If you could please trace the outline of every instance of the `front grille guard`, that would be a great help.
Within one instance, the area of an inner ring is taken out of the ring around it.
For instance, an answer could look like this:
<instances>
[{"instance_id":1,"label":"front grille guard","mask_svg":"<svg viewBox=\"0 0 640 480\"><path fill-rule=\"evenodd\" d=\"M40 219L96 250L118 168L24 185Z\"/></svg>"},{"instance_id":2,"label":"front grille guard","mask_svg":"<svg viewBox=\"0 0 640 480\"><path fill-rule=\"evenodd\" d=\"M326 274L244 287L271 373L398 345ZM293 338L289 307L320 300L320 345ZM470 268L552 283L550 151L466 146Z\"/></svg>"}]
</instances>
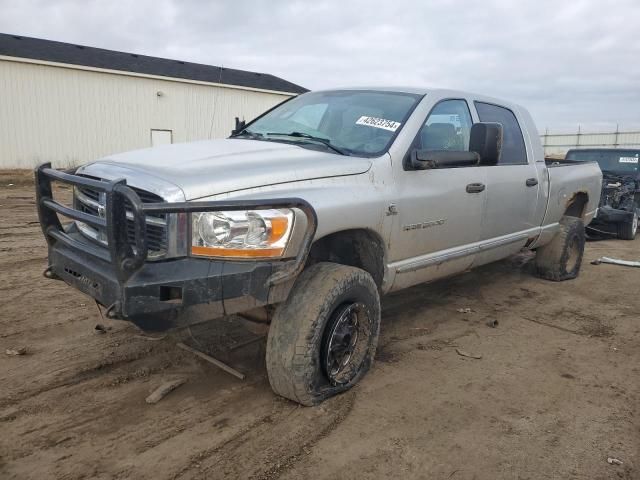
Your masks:
<instances>
[{"instance_id":1,"label":"front grille guard","mask_svg":"<svg viewBox=\"0 0 640 480\"><path fill-rule=\"evenodd\" d=\"M45 163L35 169L36 201L39 219L45 237L50 246L59 242L71 248L112 264L118 279L122 284L145 263L148 252L146 233L146 214L161 214L203 212L225 210L245 210L269 208L287 208L301 210L307 219L306 228L300 250L294 259L285 263L271 275L268 281L269 285L276 285L296 276L302 270L317 227L317 217L315 211L308 202L299 198L284 198L261 200L212 201L165 203L142 203L137 193L127 185L125 179L118 179L110 181L100 181L51 168L51 163ZM53 199L52 181L57 181L73 186L80 185L105 193L106 199L104 218L95 216L63 205ZM78 241L65 231L57 214L106 230L107 247L102 247L96 244ZM133 216L135 243L135 249L130 245L127 235L126 201L128 201ZM188 227L187 234L191 233Z\"/></svg>"}]
</instances>

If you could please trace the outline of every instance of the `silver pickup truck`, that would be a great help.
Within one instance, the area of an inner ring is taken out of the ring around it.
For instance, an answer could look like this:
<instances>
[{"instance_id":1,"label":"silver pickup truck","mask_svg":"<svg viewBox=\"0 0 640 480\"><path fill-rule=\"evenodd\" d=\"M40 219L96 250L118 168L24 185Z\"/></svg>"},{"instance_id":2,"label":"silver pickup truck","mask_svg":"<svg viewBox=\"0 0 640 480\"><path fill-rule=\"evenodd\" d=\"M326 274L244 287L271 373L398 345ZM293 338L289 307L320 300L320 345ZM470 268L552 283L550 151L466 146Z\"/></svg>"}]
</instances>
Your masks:
<instances>
[{"instance_id":1,"label":"silver pickup truck","mask_svg":"<svg viewBox=\"0 0 640 480\"><path fill-rule=\"evenodd\" d=\"M374 358L380 326L380 295L420 283L428 282L507 257L523 249L535 249L538 275L556 281L575 278L580 269L585 242L584 229L598 211L602 175L596 162L546 164L534 123L525 109L511 103L459 91L407 88L312 91L284 102L246 125L239 125L228 139L171 145L110 156L70 171L59 171L46 164L36 170L37 206L50 255L45 277L62 280L94 298L111 318L129 320L146 329L164 329L234 314L270 322L266 356L269 380L275 392L307 406L354 386L366 373ZM54 200L53 181L73 185L73 205Z\"/></svg>"}]
</instances>

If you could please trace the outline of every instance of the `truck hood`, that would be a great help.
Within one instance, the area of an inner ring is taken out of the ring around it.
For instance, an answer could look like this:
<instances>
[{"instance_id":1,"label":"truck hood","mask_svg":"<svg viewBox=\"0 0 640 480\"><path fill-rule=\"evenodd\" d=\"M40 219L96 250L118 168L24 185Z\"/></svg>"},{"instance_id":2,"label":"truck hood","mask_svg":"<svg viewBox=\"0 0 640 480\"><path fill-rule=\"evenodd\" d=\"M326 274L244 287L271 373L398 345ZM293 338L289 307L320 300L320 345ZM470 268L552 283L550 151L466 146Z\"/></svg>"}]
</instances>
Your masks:
<instances>
[{"instance_id":1,"label":"truck hood","mask_svg":"<svg viewBox=\"0 0 640 480\"><path fill-rule=\"evenodd\" d=\"M80 168L77 172L111 180L124 177L130 185L156 193L169 201L188 200L257 187L307 180L365 173L371 168L371 159L352 157L281 143L240 139L224 139L169 145L134 151L109 156Z\"/></svg>"}]
</instances>

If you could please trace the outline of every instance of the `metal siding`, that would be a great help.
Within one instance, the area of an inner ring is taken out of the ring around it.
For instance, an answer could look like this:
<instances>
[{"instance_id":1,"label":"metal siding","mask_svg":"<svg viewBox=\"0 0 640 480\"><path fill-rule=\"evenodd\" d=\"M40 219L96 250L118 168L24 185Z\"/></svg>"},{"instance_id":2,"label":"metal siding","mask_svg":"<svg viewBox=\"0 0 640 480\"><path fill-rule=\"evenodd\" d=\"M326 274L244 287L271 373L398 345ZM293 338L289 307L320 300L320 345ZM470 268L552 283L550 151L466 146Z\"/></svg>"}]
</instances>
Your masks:
<instances>
[{"instance_id":1,"label":"metal siding","mask_svg":"<svg viewBox=\"0 0 640 480\"><path fill-rule=\"evenodd\" d=\"M2 107L0 111L0 168L32 168L41 162L50 161L57 167L67 167L81 164L114 153L151 146L150 129L162 129L173 130L173 143L228 136L234 125L234 116L249 120L288 97L284 95L129 76L15 62L0 61L0 91L2 95ZM158 91L164 92L161 97L156 96Z\"/></svg>"}]
</instances>

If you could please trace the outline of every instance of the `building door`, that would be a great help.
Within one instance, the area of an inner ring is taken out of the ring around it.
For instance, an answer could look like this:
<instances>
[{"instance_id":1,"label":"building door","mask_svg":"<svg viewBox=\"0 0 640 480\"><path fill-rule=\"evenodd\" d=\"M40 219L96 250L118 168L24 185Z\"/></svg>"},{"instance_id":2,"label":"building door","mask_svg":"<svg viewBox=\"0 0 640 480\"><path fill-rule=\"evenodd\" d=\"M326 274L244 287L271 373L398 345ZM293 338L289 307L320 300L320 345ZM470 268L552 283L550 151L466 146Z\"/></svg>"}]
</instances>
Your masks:
<instances>
[{"instance_id":1,"label":"building door","mask_svg":"<svg viewBox=\"0 0 640 480\"><path fill-rule=\"evenodd\" d=\"M172 130L168 130L152 129L151 132L151 146L154 147L162 145L171 144L172 142Z\"/></svg>"}]
</instances>

